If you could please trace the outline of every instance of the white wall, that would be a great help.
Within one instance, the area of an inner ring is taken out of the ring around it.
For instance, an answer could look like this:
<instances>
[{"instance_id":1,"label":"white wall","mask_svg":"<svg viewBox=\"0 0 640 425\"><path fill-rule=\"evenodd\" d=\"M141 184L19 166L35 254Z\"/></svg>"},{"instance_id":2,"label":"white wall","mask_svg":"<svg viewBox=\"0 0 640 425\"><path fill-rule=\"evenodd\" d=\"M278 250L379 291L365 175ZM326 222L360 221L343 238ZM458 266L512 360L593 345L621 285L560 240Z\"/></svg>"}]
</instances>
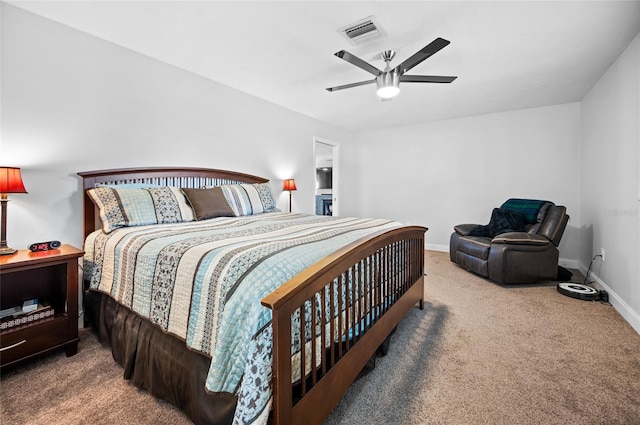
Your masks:
<instances>
[{"instance_id":1,"label":"white wall","mask_svg":"<svg viewBox=\"0 0 640 425\"><path fill-rule=\"evenodd\" d=\"M28 194L10 196L8 232L9 245L20 249L35 241L56 239L77 245L82 243L81 201L79 171L132 166L177 165L232 169L271 178L281 209L288 209L288 196L280 190L283 178L295 177L299 190L293 195L293 210L312 213L314 209L313 136L341 143L341 215L377 216L430 227L426 241L432 249L448 250L448 239L454 225L465 222L487 223L492 209L508 197L544 198L567 206L571 219L561 246L561 257L586 268L592 256L605 247L608 261L593 268L598 283L611 291L615 306L640 333L639 197L640 43L637 37L582 102L351 134L237 91L0 2L1 18L1 100L0 165L21 166Z\"/></svg>"},{"instance_id":2,"label":"white wall","mask_svg":"<svg viewBox=\"0 0 640 425\"><path fill-rule=\"evenodd\" d=\"M426 241L431 249L448 251L449 238L454 225L464 223L488 223L492 209L511 197L547 199L566 207L571 218L560 248L562 258L577 260L580 244L576 228L580 228L580 104L567 104L378 130L356 134L354 144L343 147L343 158L352 158L351 163L343 165L343 179L358 183L346 187L342 197L343 212L356 215L388 217L406 223L428 226Z\"/></svg>"},{"instance_id":3,"label":"white wall","mask_svg":"<svg viewBox=\"0 0 640 425\"><path fill-rule=\"evenodd\" d=\"M322 137L339 143L350 140L349 133L174 67L0 2L2 10L2 111L0 164L21 167L28 194L10 196L7 237L10 247L25 248L31 242L55 239L82 246L81 182L76 172L99 169L135 166L195 166L235 170L270 178L281 209L288 210L288 195L281 191L282 179L295 177L298 189L293 198L293 211L314 213L314 179L313 136Z\"/></svg>"},{"instance_id":4,"label":"white wall","mask_svg":"<svg viewBox=\"0 0 640 425\"><path fill-rule=\"evenodd\" d=\"M595 259L593 270L598 283L610 292L612 303L631 325L640 333L640 216L639 212L640 182L640 35L637 35L628 47L585 97L582 103L581 206L584 226L580 229L584 243L580 255L580 262L587 267L593 256L599 254L601 248L605 248L605 262Z\"/></svg>"}]
</instances>

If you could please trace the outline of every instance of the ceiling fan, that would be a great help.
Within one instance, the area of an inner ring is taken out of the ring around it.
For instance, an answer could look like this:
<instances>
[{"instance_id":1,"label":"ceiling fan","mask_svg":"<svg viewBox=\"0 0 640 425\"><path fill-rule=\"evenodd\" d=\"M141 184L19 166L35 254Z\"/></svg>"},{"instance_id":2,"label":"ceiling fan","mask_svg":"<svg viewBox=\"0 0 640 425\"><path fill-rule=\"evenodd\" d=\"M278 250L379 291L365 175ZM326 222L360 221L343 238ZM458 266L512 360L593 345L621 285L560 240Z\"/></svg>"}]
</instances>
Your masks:
<instances>
[{"instance_id":1,"label":"ceiling fan","mask_svg":"<svg viewBox=\"0 0 640 425\"><path fill-rule=\"evenodd\" d=\"M456 79L456 76L436 76L414 75L406 75L405 73L449 44L450 42L442 38L436 38L436 39L397 66L391 69L390 62L395 57L395 51L389 50L382 52L381 56L386 64L384 71L382 71L359 58L344 50L335 53L336 56L366 71L375 76L375 79L332 87L325 89L331 92L373 83L377 83L377 95L384 100L390 100L399 93L399 82L439 83L450 83Z\"/></svg>"}]
</instances>

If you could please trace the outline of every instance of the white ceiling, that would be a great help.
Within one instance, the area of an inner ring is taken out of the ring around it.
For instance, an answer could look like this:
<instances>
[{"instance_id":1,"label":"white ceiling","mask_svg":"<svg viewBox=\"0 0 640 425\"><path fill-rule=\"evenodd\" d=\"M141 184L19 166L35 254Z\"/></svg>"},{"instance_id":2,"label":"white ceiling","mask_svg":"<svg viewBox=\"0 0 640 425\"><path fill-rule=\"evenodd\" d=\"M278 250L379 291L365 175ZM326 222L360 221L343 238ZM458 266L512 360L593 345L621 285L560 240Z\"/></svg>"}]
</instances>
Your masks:
<instances>
[{"instance_id":1,"label":"white ceiling","mask_svg":"<svg viewBox=\"0 0 640 425\"><path fill-rule=\"evenodd\" d=\"M583 97L640 30L640 1L634 1L508 1L487 2L483 1L382 1L254 1L7 1L16 6L258 97L333 125L355 131L578 101ZM450 84L426 84L402 83L400 94L393 101L381 102L375 94L375 85L367 85L331 93L324 88L370 79L370 74L334 56L335 52L344 49L379 68L384 68L384 62L377 57L382 50L393 49L398 52L391 65L397 65L437 37L450 40L451 44L414 68L409 74L454 75L459 78ZM361 46L352 46L337 30L372 14L387 33L387 37Z\"/></svg>"}]
</instances>

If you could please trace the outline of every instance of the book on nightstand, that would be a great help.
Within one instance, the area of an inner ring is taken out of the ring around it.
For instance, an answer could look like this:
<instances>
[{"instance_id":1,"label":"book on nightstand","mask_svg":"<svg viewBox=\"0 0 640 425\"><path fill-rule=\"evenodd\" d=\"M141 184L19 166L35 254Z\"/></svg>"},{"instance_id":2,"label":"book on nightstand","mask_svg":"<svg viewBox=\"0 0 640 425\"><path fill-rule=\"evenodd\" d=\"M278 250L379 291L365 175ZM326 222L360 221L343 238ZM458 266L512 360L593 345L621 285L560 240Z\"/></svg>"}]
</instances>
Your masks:
<instances>
[{"instance_id":1,"label":"book on nightstand","mask_svg":"<svg viewBox=\"0 0 640 425\"><path fill-rule=\"evenodd\" d=\"M38 307L38 300L39 299L35 298L33 299L27 300L23 302L22 311L25 313L29 313L34 311L39 308Z\"/></svg>"}]
</instances>

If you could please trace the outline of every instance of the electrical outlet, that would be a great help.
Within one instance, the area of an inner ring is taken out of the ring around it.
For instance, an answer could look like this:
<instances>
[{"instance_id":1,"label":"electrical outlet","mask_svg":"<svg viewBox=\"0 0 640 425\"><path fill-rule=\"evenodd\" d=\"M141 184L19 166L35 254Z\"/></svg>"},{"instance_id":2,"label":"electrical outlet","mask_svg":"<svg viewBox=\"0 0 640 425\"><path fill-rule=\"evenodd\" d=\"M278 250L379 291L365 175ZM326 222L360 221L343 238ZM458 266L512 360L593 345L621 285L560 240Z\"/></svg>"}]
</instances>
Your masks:
<instances>
[{"instance_id":1,"label":"electrical outlet","mask_svg":"<svg viewBox=\"0 0 640 425\"><path fill-rule=\"evenodd\" d=\"M601 248L600 253L602 260L602 262L605 262L605 252L604 248Z\"/></svg>"}]
</instances>

